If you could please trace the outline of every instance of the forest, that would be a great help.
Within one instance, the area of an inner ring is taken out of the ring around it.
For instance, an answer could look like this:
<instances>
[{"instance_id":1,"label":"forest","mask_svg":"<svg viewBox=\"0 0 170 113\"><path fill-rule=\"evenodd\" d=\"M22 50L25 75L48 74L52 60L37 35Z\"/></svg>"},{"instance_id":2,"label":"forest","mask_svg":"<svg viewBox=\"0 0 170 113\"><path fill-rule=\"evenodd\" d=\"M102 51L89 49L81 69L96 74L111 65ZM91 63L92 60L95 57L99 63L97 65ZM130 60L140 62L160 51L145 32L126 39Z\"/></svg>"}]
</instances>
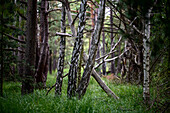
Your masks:
<instances>
[{"instance_id":1,"label":"forest","mask_svg":"<svg viewBox=\"0 0 170 113\"><path fill-rule=\"evenodd\" d=\"M0 113L23 113L27 112L34 113L109 113L166 113L170 112L170 61L170 0L1 0L0 3Z\"/></svg>"}]
</instances>

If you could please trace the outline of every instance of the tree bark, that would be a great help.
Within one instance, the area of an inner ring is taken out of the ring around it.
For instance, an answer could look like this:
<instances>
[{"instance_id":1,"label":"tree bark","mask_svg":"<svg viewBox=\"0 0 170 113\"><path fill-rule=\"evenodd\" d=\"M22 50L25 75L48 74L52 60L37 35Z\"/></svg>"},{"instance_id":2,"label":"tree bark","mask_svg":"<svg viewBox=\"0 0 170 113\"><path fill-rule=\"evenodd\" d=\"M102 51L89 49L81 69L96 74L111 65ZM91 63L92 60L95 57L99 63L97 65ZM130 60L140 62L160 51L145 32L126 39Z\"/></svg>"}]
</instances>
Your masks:
<instances>
[{"instance_id":1,"label":"tree bark","mask_svg":"<svg viewBox=\"0 0 170 113\"><path fill-rule=\"evenodd\" d=\"M97 20L97 22L95 26L94 32L92 36L91 46L90 49L89 53L89 57L86 64L82 78L79 86L77 92L79 96L80 99L83 95L84 96L85 93L89 83L90 77L95 61L97 49L100 38L100 36L103 24L105 11L105 0L101 0L100 3Z\"/></svg>"},{"instance_id":2,"label":"tree bark","mask_svg":"<svg viewBox=\"0 0 170 113\"><path fill-rule=\"evenodd\" d=\"M105 33L103 32L102 36L103 34L102 38L103 36L102 43L103 47L102 48L102 56L105 55ZM106 63L105 61L102 65L102 69L103 75L106 75Z\"/></svg>"},{"instance_id":3,"label":"tree bark","mask_svg":"<svg viewBox=\"0 0 170 113\"><path fill-rule=\"evenodd\" d=\"M46 70L47 71L49 70L47 69L46 69L46 65L49 65L45 62L47 62L46 60L48 57L48 17L47 8L48 4L47 0L42 0L41 3L41 10L40 25L40 30L41 40L40 53L37 67L35 75L37 86L37 87L41 89L45 85L46 77L45 73L48 73L44 71Z\"/></svg>"},{"instance_id":4,"label":"tree bark","mask_svg":"<svg viewBox=\"0 0 170 113\"><path fill-rule=\"evenodd\" d=\"M74 44L73 52L72 55L70 69L69 68L68 82L67 95L70 99L73 95L74 97L76 93L77 73L78 62L81 49L82 49L82 44L83 32L85 25L86 18L85 14L86 10L87 0L82 0L82 2L80 6L79 21L78 27L78 31L75 43Z\"/></svg>"},{"instance_id":5,"label":"tree bark","mask_svg":"<svg viewBox=\"0 0 170 113\"><path fill-rule=\"evenodd\" d=\"M66 41L65 36L61 36L60 43L59 57L58 61L57 70L57 76L56 83L55 94L57 95L61 95L62 88L63 76L62 78L63 74L64 64L65 51ZM62 9L61 14L62 12L61 17L61 32L64 33L66 32L65 20L66 22L65 15L66 15L65 6L63 2L62 5Z\"/></svg>"},{"instance_id":6,"label":"tree bark","mask_svg":"<svg viewBox=\"0 0 170 113\"><path fill-rule=\"evenodd\" d=\"M27 15L27 29L26 42L25 59L26 62L25 67L25 77L23 78L24 80L22 82L22 92L21 92L22 94L33 93L34 89L34 80L35 82L34 77L35 72L34 70L35 62L36 42L36 38L37 34L36 36L37 26L37 0L28 0Z\"/></svg>"},{"instance_id":7,"label":"tree bark","mask_svg":"<svg viewBox=\"0 0 170 113\"><path fill-rule=\"evenodd\" d=\"M114 45L114 41L113 32L113 27L112 22L113 24L113 19L112 8L110 8L110 22L111 26L109 27L111 27L110 31L111 31L110 37L111 41L111 49ZM111 63L111 73L115 74L115 62L114 59ZM115 58L113 57L115 56L113 52L111 55L111 58Z\"/></svg>"},{"instance_id":8,"label":"tree bark","mask_svg":"<svg viewBox=\"0 0 170 113\"><path fill-rule=\"evenodd\" d=\"M149 85L150 79L149 81L150 76L149 71L150 65L149 67L150 52L150 44L149 46L150 38L150 14L152 10L152 9L153 8L149 9L147 15L146 13L145 28L145 37L143 39L143 70L144 74L143 89L143 94L144 102L147 104L149 104L150 98L150 90Z\"/></svg>"},{"instance_id":9,"label":"tree bark","mask_svg":"<svg viewBox=\"0 0 170 113\"><path fill-rule=\"evenodd\" d=\"M76 35L76 31L74 25L75 24L72 24L73 21L70 8L68 0L65 0L66 9L66 13L68 18L68 20L71 30L73 34L73 37L77 36Z\"/></svg>"},{"instance_id":10,"label":"tree bark","mask_svg":"<svg viewBox=\"0 0 170 113\"><path fill-rule=\"evenodd\" d=\"M97 82L100 86L106 93L107 95L114 98L115 99L119 99L119 98L118 95L117 97L115 93L111 91L111 90L102 80L99 75L95 70L96 69L92 69L92 75ZM83 57L84 62L87 62L88 58L86 54L84 52Z\"/></svg>"}]
</instances>

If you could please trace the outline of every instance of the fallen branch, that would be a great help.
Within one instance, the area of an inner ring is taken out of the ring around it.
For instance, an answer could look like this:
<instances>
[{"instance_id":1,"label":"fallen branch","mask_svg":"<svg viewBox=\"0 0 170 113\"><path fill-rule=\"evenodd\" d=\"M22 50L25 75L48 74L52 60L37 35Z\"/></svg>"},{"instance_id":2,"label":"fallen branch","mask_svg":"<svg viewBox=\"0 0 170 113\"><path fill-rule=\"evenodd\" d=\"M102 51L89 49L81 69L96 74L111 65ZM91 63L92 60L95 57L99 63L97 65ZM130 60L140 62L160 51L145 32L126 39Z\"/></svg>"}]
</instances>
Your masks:
<instances>
[{"instance_id":1,"label":"fallen branch","mask_svg":"<svg viewBox=\"0 0 170 113\"><path fill-rule=\"evenodd\" d=\"M92 71L92 75L97 82L100 86L106 93L107 95L112 97L117 100L120 98L113 92L111 90L102 80L98 74L93 67ZM86 62L88 58L86 53L84 53L83 58L84 62Z\"/></svg>"},{"instance_id":2,"label":"fallen branch","mask_svg":"<svg viewBox=\"0 0 170 113\"><path fill-rule=\"evenodd\" d=\"M66 33L62 33L56 32L56 35L63 36L73 37L71 36L73 35Z\"/></svg>"}]
</instances>

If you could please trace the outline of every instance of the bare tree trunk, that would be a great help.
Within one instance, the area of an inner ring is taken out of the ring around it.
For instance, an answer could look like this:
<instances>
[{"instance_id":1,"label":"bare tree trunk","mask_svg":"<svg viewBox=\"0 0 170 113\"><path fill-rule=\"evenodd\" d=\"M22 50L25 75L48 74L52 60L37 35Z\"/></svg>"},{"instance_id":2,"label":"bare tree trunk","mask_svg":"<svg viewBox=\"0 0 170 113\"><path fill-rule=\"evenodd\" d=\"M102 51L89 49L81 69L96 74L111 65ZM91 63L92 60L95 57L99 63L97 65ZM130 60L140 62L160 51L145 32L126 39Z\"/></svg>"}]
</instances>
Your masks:
<instances>
[{"instance_id":1,"label":"bare tree trunk","mask_svg":"<svg viewBox=\"0 0 170 113\"><path fill-rule=\"evenodd\" d=\"M150 95L149 80L150 76L149 71L150 65L149 67L150 52L150 44L149 46L150 38L150 14L152 10L152 9L151 7L148 11L147 15L146 13L146 19L148 20L145 20L145 36L147 36L143 38L143 67L144 75L143 90L143 97L146 104L149 104L150 99Z\"/></svg>"},{"instance_id":2,"label":"bare tree trunk","mask_svg":"<svg viewBox=\"0 0 170 113\"><path fill-rule=\"evenodd\" d=\"M62 87L63 77L62 79L63 74L64 64L65 51L66 41L65 36L61 36L60 43L60 47L59 56L57 68L57 76L56 83L55 94L57 95L61 95ZM62 9L61 14L62 12L61 17L61 32L64 33L66 32L65 19L66 21L65 16L66 15L65 6L63 2L62 4Z\"/></svg>"},{"instance_id":3,"label":"bare tree trunk","mask_svg":"<svg viewBox=\"0 0 170 113\"><path fill-rule=\"evenodd\" d=\"M27 29L26 42L25 59L26 62L25 67L25 76L23 81L22 82L22 92L20 93L24 94L31 93L34 91L34 80L35 82L34 78L35 70L34 72L35 61L36 43L36 39L37 23L36 19L37 21L37 0L28 0L27 5L28 5L27 10Z\"/></svg>"},{"instance_id":4,"label":"bare tree trunk","mask_svg":"<svg viewBox=\"0 0 170 113\"><path fill-rule=\"evenodd\" d=\"M69 24L72 32L73 33L73 37L77 36L76 35L76 31L74 25L72 23L73 21L71 13L69 4L68 0L65 0L66 12L68 19Z\"/></svg>"},{"instance_id":5,"label":"bare tree trunk","mask_svg":"<svg viewBox=\"0 0 170 113\"><path fill-rule=\"evenodd\" d=\"M52 74L52 50L50 50L49 53L49 73Z\"/></svg>"},{"instance_id":6,"label":"bare tree trunk","mask_svg":"<svg viewBox=\"0 0 170 113\"><path fill-rule=\"evenodd\" d=\"M102 56L105 55L105 33L103 32L102 36L103 34L102 38L103 36L102 43L103 47L102 48ZM106 75L106 63L105 61L102 65L102 69L103 75Z\"/></svg>"},{"instance_id":7,"label":"bare tree trunk","mask_svg":"<svg viewBox=\"0 0 170 113\"><path fill-rule=\"evenodd\" d=\"M101 48L100 44L100 40L99 42L97 52L96 59L99 58L100 58L100 46ZM97 71L100 75L101 73L101 68L99 67L98 66ZM100 61L100 60L98 60L97 62L99 65Z\"/></svg>"},{"instance_id":8,"label":"bare tree trunk","mask_svg":"<svg viewBox=\"0 0 170 113\"><path fill-rule=\"evenodd\" d=\"M119 58L117 63L117 67L115 75L117 76L119 72L120 74L121 70L121 58ZM121 43L119 43L118 48L118 55L122 54L121 53Z\"/></svg>"},{"instance_id":9,"label":"bare tree trunk","mask_svg":"<svg viewBox=\"0 0 170 113\"><path fill-rule=\"evenodd\" d=\"M40 28L41 41L40 52L39 59L35 75L36 79L36 81L38 88L42 88L46 78L45 75L46 77L45 73L48 73L44 71L44 70L48 71L48 69L46 70L46 65L49 65L47 64L46 64L46 60L48 57L48 19L47 8L48 4L47 0L42 0L41 3L41 11L40 26Z\"/></svg>"},{"instance_id":10,"label":"bare tree trunk","mask_svg":"<svg viewBox=\"0 0 170 113\"><path fill-rule=\"evenodd\" d=\"M89 83L90 77L95 61L97 49L100 38L100 36L103 24L105 11L105 0L101 0L100 3L99 11L96 25L95 26L94 32L92 38L91 45L89 53L89 57L87 61L83 75L79 86L77 92L79 96L80 99L83 95L84 96L85 93Z\"/></svg>"},{"instance_id":11,"label":"bare tree trunk","mask_svg":"<svg viewBox=\"0 0 170 113\"><path fill-rule=\"evenodd\" d=\"M77 71L78 63L80 52L82 48L82 44L83 32L85 25L86 18L85 14L86 10L87 0L82 0L82 2L80 6L79 22L78 27L78 32L75 43L74 42L74 46L71 60L70 70L69 68L68 83L67 94L70 99L73 96L75 96L76 90L77 75Z\"/></svg>"},{"instance_id":12,"label":"bare tree trunk","mask_svg":"<svg viewBox=\"0 0 170 113\"><path fill-rule=\"evenodd\" d=\"M111 49L114 45L114 41L113 32L113 26L112 22L113 24L113 19L112 8L110 8L110 21L111 27L110 25L111 30L110 28L111 32L110 36L111 40ZM113 61L115 60L111 61L111 73L115 74L115 61ZM115 58L113 57L115 56L113 52L111 55L111 58Z\"/></svg>"},{"instance_id":13,"label":"bare tree trunk","mask_svg":"<svg viewBox=\"0 0 170 113\"><path fill-rule=\"evenodd\" d=\"M54 50L53 53L53 71L55 71L57 67L57 57L56 59L57 50Z\"/></svg>"}]
</instances>

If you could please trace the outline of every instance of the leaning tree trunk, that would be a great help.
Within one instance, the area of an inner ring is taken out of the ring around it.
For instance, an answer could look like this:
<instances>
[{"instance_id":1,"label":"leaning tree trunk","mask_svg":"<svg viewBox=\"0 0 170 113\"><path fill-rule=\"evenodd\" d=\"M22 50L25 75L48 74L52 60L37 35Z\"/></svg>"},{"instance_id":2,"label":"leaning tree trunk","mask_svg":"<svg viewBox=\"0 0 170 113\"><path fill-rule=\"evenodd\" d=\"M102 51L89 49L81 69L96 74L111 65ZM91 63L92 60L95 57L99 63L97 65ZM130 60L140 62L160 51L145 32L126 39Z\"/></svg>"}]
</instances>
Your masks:
<instances>
[{"instance_id":1,"label":"leaning tree trunk","mask_svg":"<svg viewBox=\"0 0 170 113\"><path fill-rule=\"evenodd\" d=\"M76 90L77 75L77 71L78 63L80 52L82 48L82 44L83 32L85 25L86 17L85 19L85 14L86 10L87 0L82 0L82 2L80 6L79 21L78 27L78 31L75 43L74 44L74 45L71 61L68 78L68 83L67 94L70 99L73 96L75 96Z\"/></svg>"},{"instance_id":2,"label":"leaning tree trunk","mask_svg":"<svg viewBox=\"0 0 170 113\"><path fill-rule=\"evenodd\" d=\"M27 5L28 5L27 10L27 29L26 42L25 59L26 62L25 67L25 77L23 78L24 80L22 82L22 91L21 93L23 94L32 93L34 89L34 74L35 70L34 72L35 61L36 55L35 57L36 47L36 37L37 33L36 35L37 27L37 0L28 0Z\"/></svg>"},{"instance_id":3,"label":"leaning tree trunk","mask_svg":"<svg viewBox=\"0 0 170 113\"><path fill-rule=\"evenodd\" d=\"M152 9L151 7L148 11L147 15L146 13L145 28L145 37L143 39L143 69L144 73L143 88L143 97L146 104L149 104L150 96L149 80L150 76L149 71L149 66L150 52L150 48L149 44L150 40L150 14Z\"/></svg>"},{"instance_id":4,"label":"leaning tree trunk","mask_svg":"<svg viewBox=\"0 0 170 113\"><path fill-rule=\"evenodd\" d=\"M57 78L56 83L55 94L57 95L61 95L62 88L63 76L64 63L65 51L65 44L66 46L65 36L61 36L60 43L60 47L59 56L57 68ZM61 14L62 12L61 19L61 32L64 33L66 32L65 19L66 21L65 16L66 15L65 6L63 2L62 4L62 9Z\"/></svg>"},{"instance_id":5,"label":"leaning tree trunk","mask_svg":"<svg viewBox=\"0 0 170 113\"><path fill-rule=\"evenodd\" d=\"M79 86L77 92L79 96L80 99L83 95L84 96L85 93L89 83L90 77L95 61L97 49L100 38L100 36L103 24L105 11L105 0L101 0L100 3L99 12L98 10L99 14L98 12L97 22L95 26L94 32L92 36L91 47L89 53L89 57L87 61L83 75Z\"/></svg>"}]
</instances>

